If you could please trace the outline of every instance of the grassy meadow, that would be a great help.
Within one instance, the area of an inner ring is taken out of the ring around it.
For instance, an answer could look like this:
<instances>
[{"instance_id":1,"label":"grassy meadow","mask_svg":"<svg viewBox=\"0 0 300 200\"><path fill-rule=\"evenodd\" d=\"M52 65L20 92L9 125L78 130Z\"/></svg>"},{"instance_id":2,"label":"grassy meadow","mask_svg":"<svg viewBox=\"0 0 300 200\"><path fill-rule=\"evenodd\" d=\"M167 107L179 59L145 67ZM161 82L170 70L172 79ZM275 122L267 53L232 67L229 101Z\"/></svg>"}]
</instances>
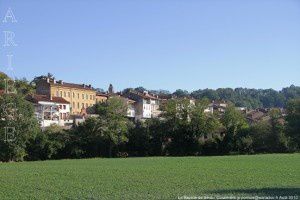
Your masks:
<instances>
[{"instance_id":1,"label":"grassy meadow","mask_svg":"<svg viewBox=\"0 0 300 200\"><path fill-rule=\"evenodd\" d=\"M113 159L96 158L92 159L47 161L12 163L0 163L0 199L174 199L185 196L201 196L205 195L216 196L234 195L251 196L259 195L263 196L284 195L300 195L300 154L270 154L266 155L201 157L160 157Z\"/></svg>"}]
</instances>

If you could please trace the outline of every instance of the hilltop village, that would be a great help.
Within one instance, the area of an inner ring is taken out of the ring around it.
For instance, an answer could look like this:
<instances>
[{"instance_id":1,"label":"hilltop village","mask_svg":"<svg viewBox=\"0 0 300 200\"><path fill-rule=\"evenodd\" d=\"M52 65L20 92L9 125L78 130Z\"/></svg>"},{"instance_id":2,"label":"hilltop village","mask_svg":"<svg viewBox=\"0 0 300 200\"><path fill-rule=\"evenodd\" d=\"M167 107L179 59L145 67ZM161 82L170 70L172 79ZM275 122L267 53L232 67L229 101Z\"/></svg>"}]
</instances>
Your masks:
<instances>
[{"instance_id":1,"label":"hilltop village","mask_svg":"<svg viewBox=\"0 0 300 200\"><path fill-rule=\"evenodd\" d=\"M167 100L179 98L174 95L160 95L154 94L148 91L137 91L133 89L121 92L115 92L112 84L110 84L106 92L101 92L95 89L90 85L84 84L67 83L62 80L57 80L54 78L44 77L37 81L35 94L29 95L25 98L35 106L35 115L41 127L44 128L54 124L67 128L85 121L86 118L95 116L91 108L96 104L105 102L112 97L120 97L127 104L127 117L135 121L143 120L151 118L159 118L162 112L161 107ZM268 109L263 108L255 109L249 109L246 107L236 107L236 109L245 114L246 114L248 122L253 123L264 120L265 121L269 120ZM217 113L220 115L225 112L226 108L230 102L219 100L217 101L211 101L204 110L205 113ZM191 105L195 105L196 99L184 97L188 99ZM285 111L281 108L283 116Z\"/></svg>"}]
</instances>

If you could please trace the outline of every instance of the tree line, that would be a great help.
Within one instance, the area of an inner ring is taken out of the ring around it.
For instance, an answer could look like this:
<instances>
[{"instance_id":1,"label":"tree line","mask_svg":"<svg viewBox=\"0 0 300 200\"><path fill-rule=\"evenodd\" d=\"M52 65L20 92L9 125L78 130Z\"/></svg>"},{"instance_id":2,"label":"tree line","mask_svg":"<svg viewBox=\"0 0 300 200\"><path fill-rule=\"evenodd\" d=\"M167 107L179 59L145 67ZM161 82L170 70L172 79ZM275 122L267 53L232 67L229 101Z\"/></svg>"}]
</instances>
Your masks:
<instances>
[{"instance_id":1,"label":"tree line","mask_svg":"<svg viewBox=\"0 0 300 200\"><path fill-rule=\"evenodd\" d=\"M260 89L238 88L233 89L231 88L219 88L215 90L211 89L201 89L190 92L185 90L179 89L172 93L168 91L162 90L152 90L153 93L159 94L165 96L175 96L180 98L187 97L197 99L201 99L206 98L211 101L220 100L229 101L233 103L238 107L246 107L251 109L262 108L269 108L278 107L282 108L286 107L289 100L291 99L300 98L300 87L292 85L289 87L284 88L278 91L273 89ZM136 88L136 90L141 91L146 88L141 87Z\"/></svg>"},{"instance_id":2,"label":"tree line","mask_svg":"<svg viewBox=\"0 0 300 200\"><path fill-rule=\"evenodd\" d=\"M30 82L25 79L19 79L15 81L16 94L0 94L0 161L44 160L49 159L107 157L146 156L169 156L246 154L292 152L300 151L300 96L299 87L293 86L277 91L272 90L236 89L199 90L191 93L181 90L177 90L172 94L164 90L150 91L162 96L176 96L175 100L171 99L161 106L162 114L159 118L136 122L126 117L127 106L125 101L117 97L111 97L107 102L95 104L91 110L98 116L89 118L83 123L68 130L53 125L42 132L35 117L33 105L25 100L25 96L35 92L34 81ZM244 114L236 110L234 106L244 106L249 104L253 107L271 107L270 113L271 119L267 121L262 121L255 124L248 124ZM234 103L228 107L224 114L213 114L203 113L210 100L229 100ZM8 140L6 127L14 127L13 137ZM4 89L3 79L9 78L4 74L0 72L0 89ZM282 107L286 108L286 116L283 116L279 109L272 107ZM187 97L192 97L196 99L195 105L191 105ZM145 91L140 86L136 91ZM239 104L239 99L244 102Z\"/></svg>"},{"instance_id":3,"label":"tree line","mask_svg":"<svg viewBox=\"0 0 300 200\"><path fill-rule=\"evenodd\" d=\"M0 145L0 161L9 161L38 160L74 158L145 156L190 156L213 155L272 153L295 152L300 150L300 99L290 100L287 105L287 114L283 119L279 109L270 109L271 120L249 125L244 114L239 111L232 105L228 106L223 115L203 113L209 102L205 100L196 101L195 105L191 105L188 99L171 99L162 106L163 111L161 117L136 122L126 117L127 105L123 98L115 97L109 98L107 102L94 104L93 109L97 116L87 118L85 122L66 130L57 126L51 126L41 131L35 118L32 105L19 94L5 94L0 97L1 106L8 102L16 106L12 109L8 108L0 110L0 127L15 126L14 140L5 141L5 131L1 127L0 134L1 138Z\"/></svg>"},{"instance_id":4,"label":"tree line","mask_svg":"<svg viewBox=\"0 0 300 200\"><path fill-rule=\"evenodd\" d=\"M235 106L240 107L246 107L250 109L263 108L285 108L287 104L290 99L295 99L300 98L300 86L291 85L291 86L283 88L279 91L272 89L260 89L240 88L242 87L231 89L233 88L219 88L215 90L213 89L201 89L190 92L182 89L178 89L172 93L167 90L148 90L152 93L158 95L162 98L169 98L173 97L182 98L188 98L201 99L206 98L211 101L221 100L226 101L232 102ZM29 81L24 78L15 80L16 87L20 93L25 94L31 94L35 92L35 85L39 79L47 77L53 78L54 77L50 72L46 75L38 76L31 81ZM3 79L8 78L5 74L0 72L0 90L4 88L4 84ZM142 92L148 89L142 87L135 88L127 88L122 91L125 93L130 89L133 89L139 92ZM104 89L99 88L95 89L100 92L104 92Z\"/></svg>"}]
</instances>

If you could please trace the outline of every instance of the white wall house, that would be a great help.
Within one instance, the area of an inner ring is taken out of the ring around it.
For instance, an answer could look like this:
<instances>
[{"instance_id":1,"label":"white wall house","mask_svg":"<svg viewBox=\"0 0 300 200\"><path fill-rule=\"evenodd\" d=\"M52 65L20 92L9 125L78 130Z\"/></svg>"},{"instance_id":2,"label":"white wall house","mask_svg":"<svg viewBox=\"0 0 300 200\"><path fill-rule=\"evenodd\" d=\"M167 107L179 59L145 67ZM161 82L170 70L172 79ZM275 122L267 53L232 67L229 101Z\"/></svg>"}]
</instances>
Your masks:
<instances>
[{"instance_id":1,"label":"white wall house","mask_svg":"<svg viewBox=\"0 0 300 200\"><path fill-rule=\"evenodd\" d=\"M35 115L41 127L42 128L47 127L53 124L55 124L61 126L65 126L69 125L73 123L73 121L69 119L70 115L70 103L61 97L53 97L51 100L48 96L44 95L33 95L35 96L31 96L27 97L27 101L28 100L34 104L35 110Z\"/></svg>"},{"instance_id":2,"label":"white wall house","mask_svg":"<svg viewBox=\"0 0 300 200\"><path fill-rule=\"evenodd\" d=\"M148 92L140 93L133 91L132 91L127 94L126 93L126 97L131 99L135 101L134 105L135 115L135 119L137 120L153 118L158 117L161 113L160 109L159 111L160 99L155 96L149 94Z\"/></svg>"},{"instance_id":3,"label":"white wall house","mask_svg":"<svg viewBox=\"0 0 300 200\"><path fill-rule=\"evenodd\" d=\"M127 117L134 118L135 118L135 109L133 104L128 104L127 115Z\"/></svg>"}]
</instances>

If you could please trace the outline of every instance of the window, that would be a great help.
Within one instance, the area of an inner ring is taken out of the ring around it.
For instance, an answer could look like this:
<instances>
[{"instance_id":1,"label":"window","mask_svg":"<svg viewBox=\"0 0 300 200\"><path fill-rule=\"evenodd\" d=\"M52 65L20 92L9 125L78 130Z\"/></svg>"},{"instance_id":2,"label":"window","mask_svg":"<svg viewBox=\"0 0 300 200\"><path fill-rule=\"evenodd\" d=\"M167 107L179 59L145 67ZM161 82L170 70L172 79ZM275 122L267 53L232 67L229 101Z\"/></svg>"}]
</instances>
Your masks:
<instances>
[{"instance_id":1,"label":"window","mask_svg":"<svg viewBox=\"0 0 300 200\"><path fill-rule=\"evenodd\" d=\"M88 108L88 103L86 103L86 108Z\"/></svg>"},{"instance_id":2,"label":"window","mask_svg":"<svg viewBox=\"0 0 300 200\"><path fill-rule=\"evenodd\" d=\"M70 92L68 92L68 96L70 99Z\"/></svg>"},{"instance_id":3,"label":"window","mask_svg":"<svg viewBox=\"0 0 300 200\"><path fill-rule=\"evenodd\" d=\"M63 109L65 110L66 109L66 105L63 105Z\"/></svg>"},{"instance_id":4,"label":"window","mask_svg":"<svg viewBox=\"0 0 300 200\"><path fill-rule=\"evenodd\" d=\"M80 96L78 92L77 97L79 100L79 96Z\"/></svg>"},{"instance_id":5,"label":"window","mask_svg":"<svg viewBox=\"0 0 300 200\"><path fill-rule=\"evenodd\" d=\"M91 94L90 96L90 100L94 99L93 98Z\"/></svg>"},{"instance_id":6,"label":"window","mask_svg":"<svg viewBox=\"0 0 300 200\"><path fill-rule=\"evenodd\" d=\"M82 99L84 99L84 94L82 94Z\"/></svg>"},{"instance_id":7,"label":"window","mask_svg":"<svg viewBox=\"0 0 300 200\"><path fill-rule=\"evenodd\" d=\"M79 110L80 108L80 103L78 101L77 106Z\"/></svg>"},{"instance_id":8,"label":"window","mask_svg":"<svg viewBox=\"0 0 300 200\"><path fill-rule=\"evenodd\" d=\"M86 94L86 98L88 101L88 94Z\"/></svg>"},{"instance_id":9,"label":"window","mask_svg":"<svg viewBox=\"0 0 300 200\"><path fill-rule=\"evenodd\" d=\"M56 97L59 97L59 91L56 91Z\"/></svg>"},{"instance_id":10,"label":"window","mask_svg":"<svg viewBox=\"0 0 300 200\"><path fill-rule=\"evenodd\" d=\"M84 103L82 103L82 108L84 108Z\"/></svg>"},{"instance_id":11,"label":"window","mask_svg":"<svg viewBox=\"0 0 300 200\"><path fill-rule=\"evenodd\" d=\"M75 93L73 91L73 98L75 98Z\"/></svg>"},{"instance_id":12,"label":"window","mask_svg":"<svg viewBox=\"0 0 300 200\"><path fill-rule=\"evenodd\" d=\"M73 108L75 108L75 102L73 102Z\"/></svg>"},{"instance_id":13,"label":"window","mask_svg":"<svg viewBox=\"0 0 300 200\"><path fill-rule=\"evenodd\" d=\"M60 97L62 97L62 91L60 91Z\"/></svg>"},{"instance_id":14,"label":"window","mask_svg":"<svg viewBox=\"0 0 300 200\"><path fill-rule=\"evenodd\" d=\"M66 97L66 92L64 92L64 97Z\"/></svg>"}]
</instances>

